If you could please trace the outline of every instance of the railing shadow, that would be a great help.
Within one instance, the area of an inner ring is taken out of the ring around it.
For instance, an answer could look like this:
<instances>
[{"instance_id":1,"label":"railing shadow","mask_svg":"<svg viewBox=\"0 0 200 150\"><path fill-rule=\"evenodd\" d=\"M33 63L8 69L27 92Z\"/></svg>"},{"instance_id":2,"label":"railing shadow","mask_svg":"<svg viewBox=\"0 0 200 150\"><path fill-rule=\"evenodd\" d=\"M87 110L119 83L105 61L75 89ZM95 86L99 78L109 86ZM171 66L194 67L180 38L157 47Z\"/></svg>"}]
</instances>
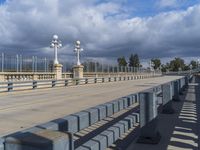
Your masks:
<instances>
[{"instance_id":1,"label":"railing shadow","mask_svg":"<svg viewBox=\"0 0 200 150\"><path fill-rule=\"evenodd\" d=\"M199 109L197 103L199 103L198 101L200 98L200 93L199 95L200 87L197 85L190 85L185 98L184 101L183 105L176 122L177 122L172 134L170 140L168 147L168 149L188 149L197 150L198 148L198 141L197 124L197 120L199 119L197 114L198 114L197 110ZM199 78L195 77L193 80L193 82L198 83L200 83L200 82Z\"/></svg>"}]
</instances>

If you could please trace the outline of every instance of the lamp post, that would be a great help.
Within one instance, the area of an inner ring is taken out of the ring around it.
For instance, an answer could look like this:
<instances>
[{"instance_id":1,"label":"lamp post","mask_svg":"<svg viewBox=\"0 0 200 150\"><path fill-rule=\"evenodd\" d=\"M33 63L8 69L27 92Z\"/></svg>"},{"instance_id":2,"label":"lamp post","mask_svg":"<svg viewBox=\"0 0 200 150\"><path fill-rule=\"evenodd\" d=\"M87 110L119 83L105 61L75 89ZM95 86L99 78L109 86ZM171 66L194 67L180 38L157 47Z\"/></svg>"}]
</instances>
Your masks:
<instances>
[{"instance_id":1,"label":"lamp post","mask_svg":"<svg viewBox=\"0 0 200 150\"><path fill-rule=\"evenodd\" d=\"M62 79L62 66L63 65L59 64L58 59L58 52L57 52L59 47L60 49L62 46L61 42L56 34L55 36L54 34L53 39L50 46L52 48L54 48L54 67L55 77L57 80Z\"/></svg>"},{"instance_id":2,"label":"lamp post","mask_svg":"<svg viewBox=\"0 0 200 150\"><path fill-rule=\"evenodd\" d=\"M77 55L77 66L80 66L81 65L80 60L80 52L84 51L82 50L84 49L80 47L81 42L80 41L76 41L75 43L75 47L74 51Z\"/></svg>"},{"instance_id":3,"label":"lamp post","mask_svg":"<svg viewBox=\"0 0 200 150\"><path fill-rule=\"evenodd\" d=\"M62 47L61 41L59 40L57 35L55 35L54 34L53 39L50 46L52 48L54 48L54 65L59 64L58 59L58 52L57 51L59 50L57 49Z\"/></svg>"},{"instance_id":4,"label":"lamp post","mask_svg":"<svg viewBox=\"0 0 200 150\"><path fill-rule=\"evenodd\" d=\"M151 61L150 60L149 65L150 71L154 71L154 69L153 66L154 68L154 63Z\"/></svg>"},{"instance_id":5,"label":"lamp post","mask_svg":"<svg viewBox=\"0 0 200 150\"><path fill-rule=\"evenodd\" d=\"M73 69L73 78L83 78L83 70L84 66L82 64L81 66L80 59L80 52L84 51L83 50L80 45L81 45L81 42L80 41L76 41L75 43L75 47L74 51L77 55L77 60L76 64Z\"/></svg>"},{"instance_id":6,"label":"lamp post","mask_svg":"<svg viewBox=\"0 0 200 150\"><path fill-rule=\"evenodd\" d=\"M200 63L200 59L198 59L197 62L197 68L199 71Z\"/></svg>"},{"instance_id":7,"label":"lamp post","mask_svg":"<svg viewBox=\"0 0 200 150\"><path fill-rule=\"evenodd\" d=\"M182 68L180 66L178 69L178 74L180 74L182 70Z\"/></svg>"},{"instance_id":8,"label":"lamp post","mask_svg":"<svg viewBox=\"0 0 200 150\"><path fill-rule=\"evenodd\" d=\"M190 75L192 72L192 65L190 64L189 68L190 66Z\"/></svg>"}]
</instances>

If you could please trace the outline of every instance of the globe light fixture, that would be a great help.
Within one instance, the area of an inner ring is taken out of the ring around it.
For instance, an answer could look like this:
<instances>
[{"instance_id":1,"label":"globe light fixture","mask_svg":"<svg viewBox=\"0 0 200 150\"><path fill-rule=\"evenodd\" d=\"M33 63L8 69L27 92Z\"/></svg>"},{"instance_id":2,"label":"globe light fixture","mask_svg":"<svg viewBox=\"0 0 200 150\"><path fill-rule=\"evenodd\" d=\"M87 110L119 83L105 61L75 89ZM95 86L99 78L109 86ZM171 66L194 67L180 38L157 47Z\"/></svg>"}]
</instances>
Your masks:
<instances>
[{"instance_id":1,"label":"globe light fixture","mask_svg":"<svg viewBox=\"0 0 200 150\"><path fill-rule=\"evenodd\" d=\"M77 64L76 62L77 66L80 66L81 65L80 60L80 52L84 51L82 50L84 49L80 47L81 43L79 40L75 42L75 47L74 51L77 55Z\"/></svg>"},{"instance_id":2,"label":"globe light fixture","mask_svg":"<svg viewBox=\"0 0 200 150\"><path fill-rule=\"evenodd\" d=\"M62 46L62 44L58 37L58 35L53 35L53 39L50 46L52 48L54 48L54 65L57 64L59 64L58 59L58 52L57 52L59 47L60 49Z\"/></svg>"}]
</instances>

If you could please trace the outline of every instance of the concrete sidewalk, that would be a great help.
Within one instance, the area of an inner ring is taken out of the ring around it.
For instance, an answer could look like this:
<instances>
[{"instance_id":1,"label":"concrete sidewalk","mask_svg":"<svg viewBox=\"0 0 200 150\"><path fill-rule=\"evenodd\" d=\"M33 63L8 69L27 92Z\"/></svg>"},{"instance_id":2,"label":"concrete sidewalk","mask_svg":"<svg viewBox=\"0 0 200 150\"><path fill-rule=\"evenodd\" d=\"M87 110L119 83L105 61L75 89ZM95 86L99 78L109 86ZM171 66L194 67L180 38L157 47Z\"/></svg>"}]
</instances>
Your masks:
<instances>
[{"instance_id":1,"label":"concrete sidewalk","mask_svg":"<svg viewBox=\"0 0 200 150\"><path fill-rule=\"evenodd\" d=\"M176 113L172 115L169 115L161 114L158 116L159 122L159 130L162 136L160 143L156 145L151 145L139 144L134 141L138 140L135 138L133 142L128 148L127 150L196 150L200 149L200 144L199 139L200 131L199 133L200 127L199 119L200 111L200 78L195 77L192 82L189 86L189 88L185 95L181 97L182 101L180 102L173 102L173 108L175 109Z\"/></svg>"}]
</instances>

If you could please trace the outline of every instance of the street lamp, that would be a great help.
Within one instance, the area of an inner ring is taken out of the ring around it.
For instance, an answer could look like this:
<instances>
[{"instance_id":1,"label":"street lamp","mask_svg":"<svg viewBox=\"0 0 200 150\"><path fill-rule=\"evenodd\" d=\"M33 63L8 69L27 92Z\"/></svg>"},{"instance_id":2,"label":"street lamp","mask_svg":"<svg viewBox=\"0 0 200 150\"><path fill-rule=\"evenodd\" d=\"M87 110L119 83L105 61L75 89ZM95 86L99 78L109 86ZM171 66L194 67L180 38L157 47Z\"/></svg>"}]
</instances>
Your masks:
<instances>
[{"instance_id":1,"label":"street lamp","mask_svg":"<svg viewBox=\"0 0 200 150\"><path fill-rule=\"evenodd\" d=\"M198 59L197 62L197 69L199 69L200 63L200 59Z\"/></svg>"},{"instance_id":2,"label":"street lamp","mask_svg":"<svg viewBox=\"0 0 200 150\"><path fill-rule=\"evenodd\" d=\"M150 71L154 71L154 64L151 60L149 63Z\"/></svg>"},{"instance_id":3,"label":"street lamp","mask_svg":"<svg viewBox=\"0 0 200 150\"><path fill-rule=\"evenodd\" d=\"M59 40L57 35L53 35L53 39L50 46L52 48L54 48L54 58L55 56L54 61L54 65L59 64L58 59L58 51L57 53L58 48L61 48L62 46L61 41Z\"/></svg>"},{"instance_id":4,"label":"street lamp","mask_svg":"<svg viewBox=\"0 0 200 150\"><path fill-rule=\"evenodd\" d=\"M190 70L190 75L192 72L192 65L190 64L189 66Z\"/></svg>"},{"instance_id":5,"label":"street lamp","mask_svg":"<svg viewBox=\"0 0 200 150\"><path fill-rule=\"evenodd\" d=\"M80 66L81 65L80 60L80 52L84 51L83 50L80 46L81 42L80 41L76 41L75 43L75 47L74 51L77 55L77 66Z\"/></svg>"}]
</instances>

